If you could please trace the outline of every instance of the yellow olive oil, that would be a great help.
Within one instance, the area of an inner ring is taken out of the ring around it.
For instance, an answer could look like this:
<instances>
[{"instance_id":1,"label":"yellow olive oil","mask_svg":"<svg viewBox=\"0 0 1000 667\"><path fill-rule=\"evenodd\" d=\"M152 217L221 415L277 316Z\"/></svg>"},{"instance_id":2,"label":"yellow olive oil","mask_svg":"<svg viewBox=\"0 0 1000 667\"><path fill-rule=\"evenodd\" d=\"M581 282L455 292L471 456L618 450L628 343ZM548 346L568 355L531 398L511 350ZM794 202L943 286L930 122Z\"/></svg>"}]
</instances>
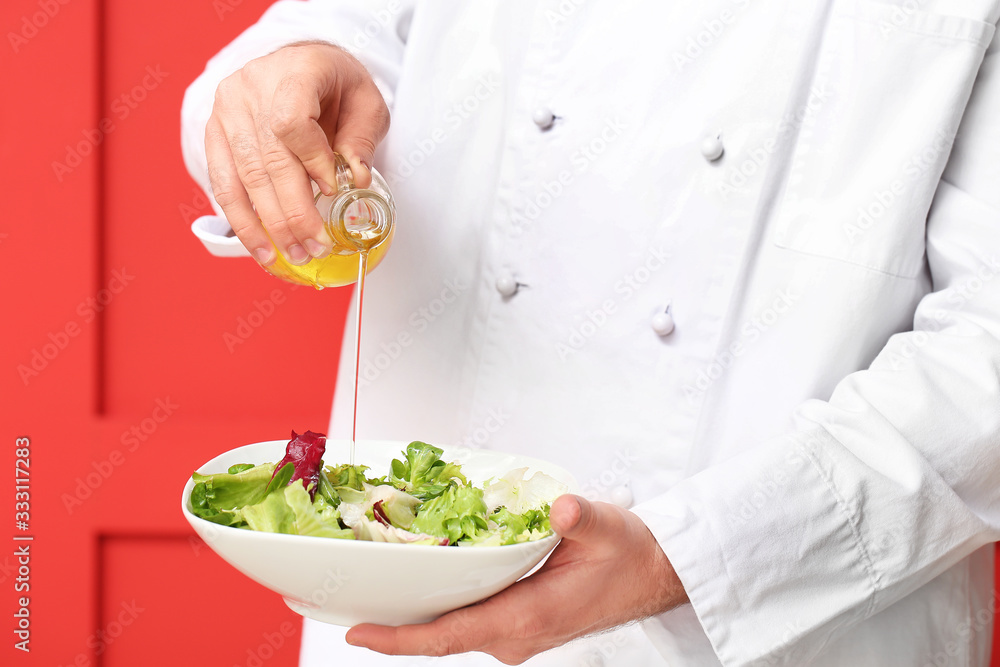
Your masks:
<instances>
[{"instance_id":1,"label":"yellow olive oil","mask_svg":"<svg viewBox=\"0 0 1000 667\"><path fill-rule=\"evenodd\" d=\"M379 265L390 247L394 235L395 207L387 185L381 175L373 168L371 188L356 189L350 168L342 156L335 154L337 170L337 192L327 197L314 186L314 199L332 243L332 253L322 258L314 258L302 266L291 265L279 252L276 262L265 268L269 273L289 282L311 286L319 290L329 287L337 287L358 283L354 356L353 401L350 462L353 466L357 434L357 413L359 381L361 333L366 274Z\"/></svg>"},{"instance_id":2,"label":"yellow olive oil","mask_svg":"<svg viewBox=\"0 0 1000 667\"><path fill-rule=\"evenodd\" d=\"M359 280L359 264L362 253L356 250L336 247L331 254L322 258L315 258L301 266L291 265L279 252L277 262L266 268L271 274L290 282L310 286L320 289L327 287L336 287L349 285ZM364 252L367 256L367 271L373 270L382 260L391 244L394 230L390 231L377 245Z\"/></svg>"}]
</instances>

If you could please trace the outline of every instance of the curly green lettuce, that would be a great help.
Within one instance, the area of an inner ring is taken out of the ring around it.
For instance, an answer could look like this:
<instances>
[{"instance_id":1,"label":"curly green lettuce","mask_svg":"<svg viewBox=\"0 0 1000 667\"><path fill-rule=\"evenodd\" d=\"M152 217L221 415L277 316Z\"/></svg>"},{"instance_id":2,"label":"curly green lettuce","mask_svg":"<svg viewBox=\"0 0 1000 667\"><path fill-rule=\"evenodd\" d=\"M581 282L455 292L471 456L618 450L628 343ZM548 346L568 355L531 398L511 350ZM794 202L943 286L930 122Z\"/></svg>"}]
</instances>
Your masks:
<instances>
[{"instance_id":1,"label":"curly green lettuce","mask_svg":"<svg viewBox=\"0 0 1000 667\"><path fill-rule=\"evenodd\" d=\"M391 464L391 470L389 479L392 484L421 500L426 501L439 496L450 486L459 483L467 485L468 481L461 471L460 466L456 463L442 461L443 449L415 440L409 444L404 452L405 460L394 459Z\"/></svg>"},{"instance_id":2,"label":"curly green lettuce","mask_svg":"<svg viewBox=\"0 0 1000 667\"><path fill-rule=\"evenodd\" d=\"M411 544L485 546L509 545L540 539L552 534L549 518L550 503L567 488L542 472L525 479L526 468L515 470L495 481L490 479L482 490L471 485L458 464L442 460L442 449L422 442L410 442L401 459L392 460L389 476L378 478L367 477L367 466L323 466L321 456L326 436L307 432L308 437L294 435L280 467L274 464L241 464L230 467L225 473L192 475L195 484L190 498L193 514L220 525L275 533Z\"/></svg>"}]
</instances>

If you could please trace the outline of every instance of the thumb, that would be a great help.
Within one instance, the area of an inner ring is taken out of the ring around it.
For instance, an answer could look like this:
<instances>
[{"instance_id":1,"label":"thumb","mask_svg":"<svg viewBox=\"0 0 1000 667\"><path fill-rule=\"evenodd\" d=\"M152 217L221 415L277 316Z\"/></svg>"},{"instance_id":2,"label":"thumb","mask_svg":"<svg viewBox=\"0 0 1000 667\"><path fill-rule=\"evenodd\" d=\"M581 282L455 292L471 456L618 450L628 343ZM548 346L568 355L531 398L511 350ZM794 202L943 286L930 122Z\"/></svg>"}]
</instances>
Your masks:
<instances>
[{"instance_id":1,"label":"thumb","mask_svg":"<svg viewBox=\"0 0 1000 667\"><path fill-rule=\"evenodd\" d=\"M334 150L342 155L351 167L356 187L367 188L371 183L371 168L377 146L385 136L389 127L389 113L381 94L369 79L365 84L355 90L343 101L333 145Z\"/></svg>"},{"instance_id":2,"label":"thumb","mask_svg":"<svg viewBox=\"0 0 1000 667\"><path fill-rule=\"evenodd\" d=\"M556 499L553 503L550 510L550 523L555 532L565 539L581 541L596 535L600 521L600 510L592 503L581 496L566 494Z\"/></svg>"}]
</instances>

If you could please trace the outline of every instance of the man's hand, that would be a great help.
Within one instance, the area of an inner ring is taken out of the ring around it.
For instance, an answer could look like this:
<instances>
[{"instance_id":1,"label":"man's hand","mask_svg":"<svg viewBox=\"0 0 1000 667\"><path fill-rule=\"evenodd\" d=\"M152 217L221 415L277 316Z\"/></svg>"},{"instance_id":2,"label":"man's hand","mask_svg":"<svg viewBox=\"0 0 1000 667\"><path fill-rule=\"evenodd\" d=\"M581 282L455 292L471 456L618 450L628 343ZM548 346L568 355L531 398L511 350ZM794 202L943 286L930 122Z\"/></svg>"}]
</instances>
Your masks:
<instances>
[{"instance_id":1,"label":"man's hand","mask_svg":"<svg viewBox=\"0 0 1000 667\"><path fill-rule=\"evenodd\" d=\"M275 262L275 247L290 263L298 265L331 252L331 241L315 208L310 177L327 195L336 189L334 150L349 162L357 187L368 187L371 179L370 169L375 149L388 130L390 116L383 99L367 71L355 58L336 46L323 43L304 43L288 46L254 61L221 82L217 91L213 111L206 128L206 150L209 174L214 194L239 239L263 266Z\"/></svg>"},{"instance_id":2,"label":"man's hand","mask_svg":"<svg viewBox=\"0 0 1000 667\"><path fill-rule=\"evenodd\" d=\"M585 635L661 613L687 601L687 596L669 561L641 520L631 513L607 503L591 503L581 497L566 495L553 502L550 517L553 528L563 539L545 564L534 574L481 603L451 612L428 624L394 627L365 624L352 628L347 634L348 643L392 655L444 655L473 651L487 652L506 664L519 664L539 653Z\"/></svg>"}]
</instances>

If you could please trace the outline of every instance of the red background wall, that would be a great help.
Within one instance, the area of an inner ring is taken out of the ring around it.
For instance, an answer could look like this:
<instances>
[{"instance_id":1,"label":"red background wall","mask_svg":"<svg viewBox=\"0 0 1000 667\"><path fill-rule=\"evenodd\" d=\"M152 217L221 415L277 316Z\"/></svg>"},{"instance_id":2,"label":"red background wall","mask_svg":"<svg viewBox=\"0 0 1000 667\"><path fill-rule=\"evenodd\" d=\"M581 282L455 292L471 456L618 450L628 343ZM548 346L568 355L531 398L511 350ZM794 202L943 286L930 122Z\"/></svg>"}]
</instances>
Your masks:
<instances>
[{"instance_id":1,"label":"red background wall","mask_svg":"<svg viewBox=\"0 0 1000 667\"><path fill-rule=\"evenodd\" d=\"M5 209L0 221L3 285L0 457L7 471L0 486L0 664L121 666L244 665L292 666L297 663L300 622L277 596L244 578L196 540L178 510L181 488L193 469L219 452L250 442L286 437L290 428L326 431L338 358L317 358L318 345L289 345L304 318L322 337L325 349L337 350L349 291L296 289L269 276L249 261L211 258L188 230L193 217L210 209L184 169L179 147L179 111L184 89L201 71L206 60L259 16L269 0L183 0L155 3L102 0L5 0L0 11L3 101L0 105L0 181ZM15 535L31 535L30 587L31 653L13 650L12 615L17 609ZM23 435L30 438L30 530L14 530L14 442ZM235 333L238 322L266 300L281 301L245 341L228 349L222 336ZM291 375L317 382L286 382Z\"/></svg>"},{"instance_id":2,"label":"red background wall","mask_svg":"<svg viewBox=\"0 0 1000 667\"><path fill-rule=\"evenodd\" d=\"M3 102L0 106L0 186L4 195L0 229L3 312L0 339L0 453L8 474L0 476L0 538L0 665L158 666L186 665L295 665L300 623L279 598L236 573L194 538L177 509L181 487L192 469L221 451L250 442L287 436L288 429L326 429L337 356L315 357L316 345L288 345L297 323L306 318L330 350L337 350L348 291L330 289L321 294L279 283L247 260L212 259L187 230L193 216L210 209L183 169L179 147L179 110L183 91L210 56L259 16L269 0L179 0L154 4L108 0L5 0L0 11ZM31 653L14 650L10 632L18 597L14 534L31 537L30 591ZM30 437L30 522L26 532L13 528L15 439ZM282 301L247 340L230 350L222 338L262 302L276 299ZM163 79L148 90L136 91L149 67Z\"/></svg>"}]
</instances>

